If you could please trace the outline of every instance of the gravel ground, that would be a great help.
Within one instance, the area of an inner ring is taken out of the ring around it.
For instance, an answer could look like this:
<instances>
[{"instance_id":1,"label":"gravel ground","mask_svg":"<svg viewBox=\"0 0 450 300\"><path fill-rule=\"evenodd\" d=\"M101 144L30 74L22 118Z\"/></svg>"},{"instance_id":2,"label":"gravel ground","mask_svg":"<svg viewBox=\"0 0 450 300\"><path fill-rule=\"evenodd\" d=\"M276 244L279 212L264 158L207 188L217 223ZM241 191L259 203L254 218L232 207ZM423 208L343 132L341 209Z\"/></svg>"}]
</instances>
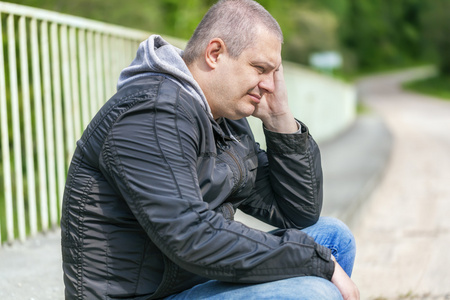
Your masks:
<instances>
[{"instance_id":1,"label":"gravel ground","mask_svg":"<svg viewBox=\"0 0 450 300\"><path fill-rule=\"evenodd\" d=\"M353 278L360 288L362 299L450 299L450 255L448 251L450 244L450 174L450 102L406 92L400 89L400 82L419 76L428 70L419 69L415 72L399 73L366 78L360 82L360 92L364 102L383 117L393 136L393 146L391 156L382 180L366 205L354 232L357 240L358 253Z\"/></svg>"},{"instance_id":2,"label":"gravel ground","mask_svg":"<svg viewBox=\"0 0 450 300\"><path fill-rule=\"evenodd\" d=\"M23 243L15 243L11 246L5 246L0 249L0 299L5 300L53 300L64 299L63 295L62 264L60 245L60 230L58 229L44 234L40 234L35 237L29 239Z\"/></svg>"}]
</instances>

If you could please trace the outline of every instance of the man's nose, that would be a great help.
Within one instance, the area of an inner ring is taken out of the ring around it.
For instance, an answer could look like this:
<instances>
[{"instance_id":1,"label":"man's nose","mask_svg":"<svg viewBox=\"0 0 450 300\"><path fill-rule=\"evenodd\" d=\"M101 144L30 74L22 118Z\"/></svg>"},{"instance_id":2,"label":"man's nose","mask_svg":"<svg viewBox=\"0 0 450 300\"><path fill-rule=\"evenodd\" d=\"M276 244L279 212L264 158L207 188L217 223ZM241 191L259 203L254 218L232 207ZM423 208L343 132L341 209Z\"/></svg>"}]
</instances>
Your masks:
<instances>
[{"instance_id":1,"label":"man's nose","mask_svg":"<svg viewBox=\"0 0 450 300\"><path fill-rule=\"evenodd\" d=\"M270 73L269 73L261 80L259 84L259 88L264 90L265 92L269 93L273 93L275 90L274 74Z\"/></svg>"}]
</instances>

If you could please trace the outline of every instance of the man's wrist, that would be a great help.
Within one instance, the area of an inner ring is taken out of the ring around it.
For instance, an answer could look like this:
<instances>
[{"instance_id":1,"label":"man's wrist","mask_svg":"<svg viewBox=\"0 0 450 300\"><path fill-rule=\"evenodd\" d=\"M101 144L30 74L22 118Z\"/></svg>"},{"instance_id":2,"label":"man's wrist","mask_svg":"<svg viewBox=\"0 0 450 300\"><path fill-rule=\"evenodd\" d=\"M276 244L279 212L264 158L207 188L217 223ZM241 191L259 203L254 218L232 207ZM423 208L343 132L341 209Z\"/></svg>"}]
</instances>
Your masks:
<instances>
[{"instance_id":1,"label":"man's wrist","mask_svg":"<svg viewBox=\"0 0 450 300\"><path fill-rule=\"evenodd\" d=\"M291 133L284 133L285 134L295 134L302 133L302 125L299 121L295 120L295 121L297 124L297 130ZM284 134L282 133L284 132L280 132L268 129L263 122L264 128L265 130L276 133L279 133Z\"/></svg>"},{"instance_id":2,"label":"man's wrist","mask_svg":"<svg viewBox=\"0 0 450 300\"><path fill-rule=\"evenodd\" d=\"M290 134L298 132L301 129L301 125L296 121L292 114L286 114L285 116L281 117L273 117L267 120L263 120L263 123L266 129L273 132L283 133Z\"/></svg>"}]
</instances>

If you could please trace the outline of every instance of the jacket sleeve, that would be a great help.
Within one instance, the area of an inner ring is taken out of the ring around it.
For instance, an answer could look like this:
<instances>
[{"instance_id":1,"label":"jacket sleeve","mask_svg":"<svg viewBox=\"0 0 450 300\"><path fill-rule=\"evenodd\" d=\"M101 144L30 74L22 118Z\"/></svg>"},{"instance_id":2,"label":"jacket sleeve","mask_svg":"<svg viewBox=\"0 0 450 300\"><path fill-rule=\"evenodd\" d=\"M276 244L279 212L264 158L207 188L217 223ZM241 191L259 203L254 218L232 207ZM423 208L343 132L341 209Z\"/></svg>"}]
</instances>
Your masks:
<instances>
[{"instance_id":1,"label":"jacket sleeve","mask_svg":"<svg viewBox=\"0 0 450 300\"><path fill-rule=\"evenodd\" d=\"M227 220L219 213L212 211L202 199L196 172L197 148L202 129L195 120L195 116L188 113L189 109L181 107L178 98L167 102L175 104L164 104L164 97L172 97L173 91L166 93L162 87L159 97L152 106L126 113L116 122L104 143L101 161L102 170L110 183L127 203L138 221L151 239L168 258L186 270L204 277L232 282L263 282L305 275L312 275L330 279L334 270L334 264L330 259L330 251L326 248L316 244L314 240L296 230L286 230L275 235L248 228L241 223Z\"/></svg>"},{"instance_id":2,"label":"jacket sleeve","mask_svg":"<svg viewBox=\"0 0 450 300\"><path fill-rule=\"evenodd\" d=\"M320 215L323 197L323 181L320 152L318 147L305 125L301 123L301 132L290 134L281 134L263 129L266 137L267 151L258 150L258 165L257 176L254 190L252 194L239 208L243 211L267 223L280 228L305 228L316 223Z\"/></svg>"}]
</instances>

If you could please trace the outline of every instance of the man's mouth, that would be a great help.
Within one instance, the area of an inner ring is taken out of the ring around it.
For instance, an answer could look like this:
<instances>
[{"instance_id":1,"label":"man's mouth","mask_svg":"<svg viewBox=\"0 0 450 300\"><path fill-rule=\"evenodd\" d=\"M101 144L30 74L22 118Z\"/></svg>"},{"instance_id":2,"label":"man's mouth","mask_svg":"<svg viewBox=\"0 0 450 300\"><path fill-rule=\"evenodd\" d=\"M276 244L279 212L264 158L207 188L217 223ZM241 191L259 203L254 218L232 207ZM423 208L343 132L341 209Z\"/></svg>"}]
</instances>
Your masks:
<instances>
[{"instance_id":1,"label":"man's mouth","mask_svg":"<svg viewBox=\"0 0 450 300\"><path fill-rule=\"evenodd\" d=\"M248 94L256 104L259 104L261 101L262 96L258 94L252 93L248 93Z\"/></svg>"}]
</instances>

